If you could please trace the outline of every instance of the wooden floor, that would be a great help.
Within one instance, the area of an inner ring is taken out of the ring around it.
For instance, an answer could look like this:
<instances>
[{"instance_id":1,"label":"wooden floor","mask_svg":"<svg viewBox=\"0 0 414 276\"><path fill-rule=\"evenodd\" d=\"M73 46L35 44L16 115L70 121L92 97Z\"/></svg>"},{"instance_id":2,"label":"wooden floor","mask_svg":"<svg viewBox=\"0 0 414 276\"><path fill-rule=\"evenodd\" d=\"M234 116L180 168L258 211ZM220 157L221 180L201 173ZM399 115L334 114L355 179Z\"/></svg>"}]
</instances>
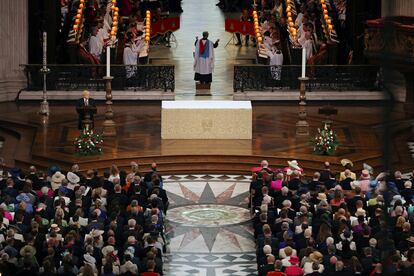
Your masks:
<instances>
[{"instance_id":1,"label":"wooden floor","mask_svg":"<svg viewBox=\"0 0 414 276\"><path fill-rule=\"evenodd\" d=\"M27 167L32 163L43 169L53 163L59 164L63 169L67 169L74 163L80 163L82 171L91 168L105 169L114 163L126 168L133 159L142 165L144 171L154 159L160 164L161 171L168 173L187 172L212 172L245 173L263 158L269 159L272 166L286 166L288 160L297 159L308 175L321 168L321 162L329 160L339 169L339 159L348 158L355 161L358 170L364 161L377 168L382 167L382 132L383 108L378 104L372 102L358 105L348 105L344 103L338 106L339 114L334 119L334 127L342 144L335 157L313 156L309 138L299 139L295 136L295 124L297 120L297 102L278 103L273 101L253 105L253 140L160 140L160 122L161 106L160 102L115 102L114 109L118 136L114 139L105 139L105 153L100 156L81 158L74 156L73 140L79 133L77 129L77 117L73 102L68 101L64 103L51 103L51 116L45 121L38 115L39 103L0 103L0 137L6 139L0 151L0 156L5 157L8 166L18 166ZM233 45L225 46L232 36L224 31L224 23L225 15L215 6L216 0L187 0L183 2L184 12L181 16L181 27L175 34L176 40L169 49L161 45L151 47L151 56L155 64L171 63L175 65L176 79L176 100L201 99L232 99L233 64L251 63L256 54L254 47L237 47ZM215 52L215 69L210 97L196 97L193 78L193 56L195 36L200 36L204 30L209 31L211 40L221 39L220 45ZM410 120L414 117L413 108L400 105L395 107L392 117L393 140L389 143L394 167L404 170L413 169L414 163L407 145L410 134ZM322 125L323 116L318 115L318 102L308 107L308 119L312 136ZM101 132L105 109L104 102L100 102L96 119L96 131Z\"/></svg>"},{"instance_id":2,"label":"wooden floor","mask_svg":"<svg viewBox=\"0 0 414 276\"><path fill-rule=\"evenodd\" d=\"M306 169L308 174L321 167L321 162L329 160L339 168L339 160L344 157L355 161L357 167L362 167L363 161L379 169L382 165L382 107L371 103L357 106L344 104L337 106L339 113L334 119L334 128L342 145L336 155L328 157L313 155L308 138L297 138L295 134L295 124L297 120L297 103L277 104L279 103L253 104L253 140L160 140L160 117L161 111L160 102L115 103L114 108L118 136L114 139L105 139L105 154L94 157L81 158L74 155L73 140L79 133L77 129L77 117L73 103L65 104L51 103L51 114L48 121L44 122L38 113L39 103L0 103L0 135L6 139L3 147L0 151L0 156L4 156L10 166L16 165L26 167L33 163L40 167L46 167L53 163L58 164L67 170L73 163L80 163L82 169L95 168L104 169L114 162L125 168L133 160L143 165L144 169L153 161L157 161L164 172L245 172L263 158L267 158L275 166L285 166L287 160L296 159ZM395 167L405 170L411 169L414 163L407 145L410 133L410 126L407 119L413 117L413 111L405 111L403 106L396 106L392 119L393 135L391 146L392 150L392 161ZM322 124L323 117L318 114L318 105L308 107L308 119L312 135ZM105 109L104 102L99 102L96 120L96 131L101 132Z\"/></svg>"}]
</instances>

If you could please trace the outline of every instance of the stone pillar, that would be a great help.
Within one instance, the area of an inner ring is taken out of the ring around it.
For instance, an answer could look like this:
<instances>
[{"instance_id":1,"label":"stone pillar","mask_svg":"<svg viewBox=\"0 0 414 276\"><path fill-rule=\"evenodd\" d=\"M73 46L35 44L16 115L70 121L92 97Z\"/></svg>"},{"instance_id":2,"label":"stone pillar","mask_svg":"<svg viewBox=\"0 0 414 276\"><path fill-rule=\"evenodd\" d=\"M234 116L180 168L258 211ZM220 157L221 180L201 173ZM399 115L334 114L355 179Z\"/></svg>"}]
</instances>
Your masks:
<instances>
[{"instance_id":1,"label":"stone pillar","mask_svg":"<svg viewBox=\"0 0 414 276\"><path fill-rule=\"evenodd\" d=\"M26 80L25 79L22 68L18 65L27 63L28 57L28 0L1 0L0 13L0 68L0 101L13 101L15 98L19 90L25 87Z\"/></svg>"}]
</instances>

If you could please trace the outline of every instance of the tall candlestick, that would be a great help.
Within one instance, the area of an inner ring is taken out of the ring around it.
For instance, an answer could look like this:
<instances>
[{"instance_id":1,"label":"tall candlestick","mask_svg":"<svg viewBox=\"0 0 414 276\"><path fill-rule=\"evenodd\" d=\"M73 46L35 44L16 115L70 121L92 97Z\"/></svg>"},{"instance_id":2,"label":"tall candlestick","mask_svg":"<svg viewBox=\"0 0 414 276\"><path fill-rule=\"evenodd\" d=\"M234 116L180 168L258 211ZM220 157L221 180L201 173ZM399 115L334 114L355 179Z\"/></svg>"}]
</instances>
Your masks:
<instances>
[{"instance_id":1,"label":"tall candlestick","mask_svg":"<svg viewBox=\"0 0 414 276\"><path fill-rule=\"evenodd\" d=\"M106 57L106 76L109 77L110 77L110 46L107 46Z\"/></svg>"},{"instance_id":2,"label":"tall candlestick","mask_svg":"<svg viewBox=\"0 0 414 276\"><path fill-rule=\"evenodd\" d=\"M301 77L304 78L305 78L306 72L306 48L302 46L302 72Z\"/></svg>"}]
</instances>

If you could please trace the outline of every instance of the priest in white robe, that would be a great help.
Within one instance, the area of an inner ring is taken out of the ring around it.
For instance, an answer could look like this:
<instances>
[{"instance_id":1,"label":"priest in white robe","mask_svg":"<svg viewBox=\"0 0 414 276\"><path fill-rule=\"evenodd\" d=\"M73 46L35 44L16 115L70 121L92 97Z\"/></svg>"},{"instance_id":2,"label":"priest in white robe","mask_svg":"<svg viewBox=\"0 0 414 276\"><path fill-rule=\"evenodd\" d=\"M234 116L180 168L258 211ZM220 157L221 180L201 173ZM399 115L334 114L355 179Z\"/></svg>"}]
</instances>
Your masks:
<instances>
[{"instance_id":1,"label":"priest in white robe","mask_svg":"<svg viewBox=\"0 0 414 276\"><path fill-rule=\"evenodd\" d=\"M214 43L208 39L208 32L203 32L203 39L197 39L195 43L194 61L195 81L199 81L201 83L206 84L212 82L212 74L214 67L214 48L218 47L219 39Z\"/></svg>"}]
</instances>

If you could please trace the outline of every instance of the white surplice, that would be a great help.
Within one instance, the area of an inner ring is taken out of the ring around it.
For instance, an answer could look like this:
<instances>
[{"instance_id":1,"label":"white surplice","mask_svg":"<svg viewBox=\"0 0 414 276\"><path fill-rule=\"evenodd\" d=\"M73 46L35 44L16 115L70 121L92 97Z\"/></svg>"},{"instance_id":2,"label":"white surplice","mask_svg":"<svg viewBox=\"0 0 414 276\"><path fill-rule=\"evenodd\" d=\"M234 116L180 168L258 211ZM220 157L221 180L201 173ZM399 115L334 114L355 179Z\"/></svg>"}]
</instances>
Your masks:
<instances>
[{"instance_id":1,"label":"white surplice","mask_svg":"<svg viewBox=\"0 0 414 276\"><path fill-rule=\"evenodd\" d=\"M214 43L207 39L208 40L204 40L198 39L195 46L194 59L194 70L195 72L200 74L201 75L207 75L212 73L214 69ZM209 43L209 56L205 58L204 57L200 57L199 49L200 47L200 43Z\"/></svg>"}]
</instances>

